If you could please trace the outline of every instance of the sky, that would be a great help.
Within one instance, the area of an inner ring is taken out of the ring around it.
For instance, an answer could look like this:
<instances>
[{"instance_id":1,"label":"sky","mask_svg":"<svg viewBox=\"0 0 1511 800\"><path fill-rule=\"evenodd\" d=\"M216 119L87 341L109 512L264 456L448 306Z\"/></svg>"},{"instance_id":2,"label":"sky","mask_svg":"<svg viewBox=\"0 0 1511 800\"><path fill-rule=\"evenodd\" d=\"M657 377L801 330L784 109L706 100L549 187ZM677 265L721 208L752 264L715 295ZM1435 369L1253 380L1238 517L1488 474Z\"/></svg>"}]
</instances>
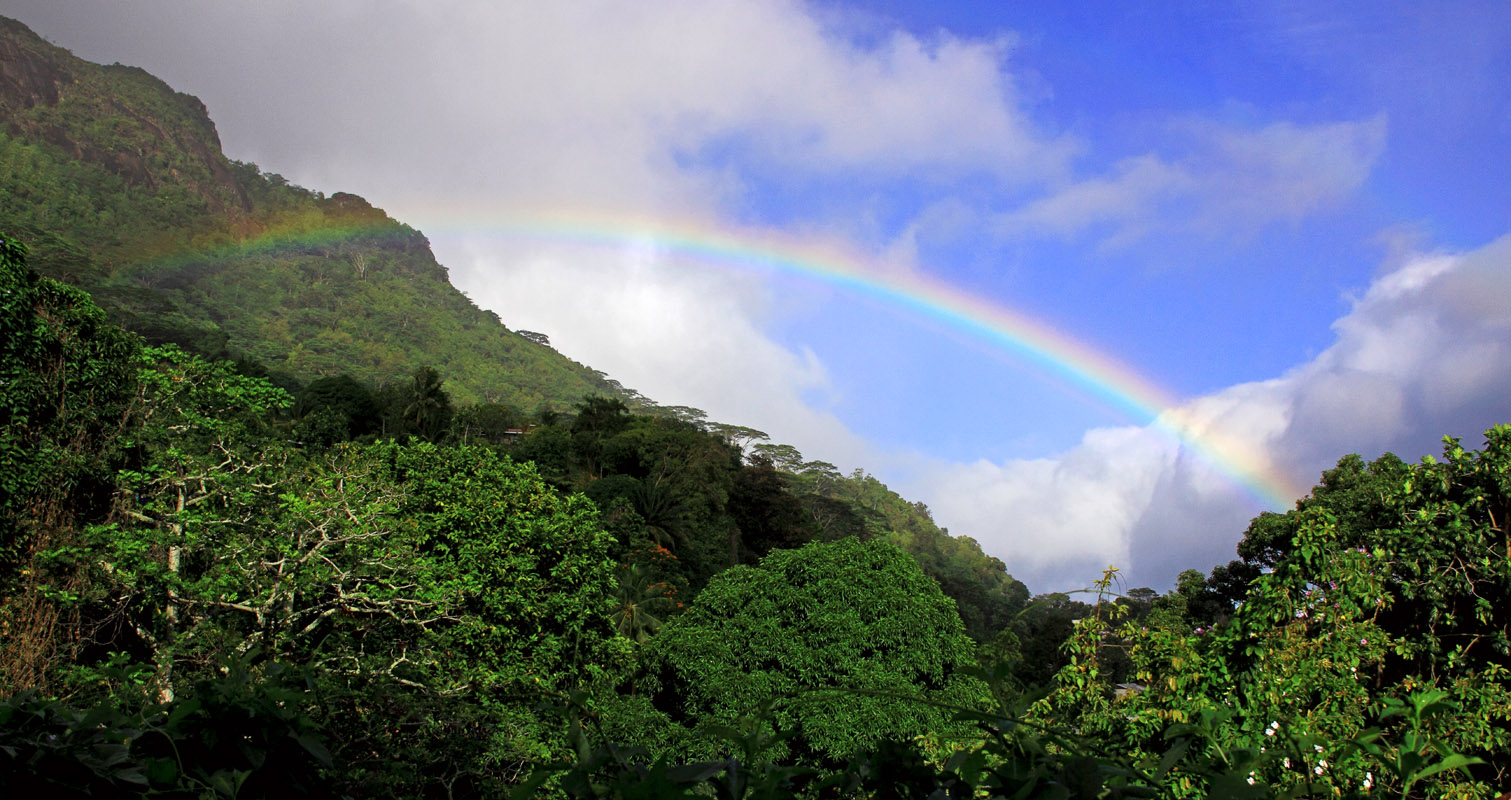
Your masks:
<instances>
[{"instance_id":1,"label":"sky","mask_svg":"<svg viewBox=\"0 0 1511 800\"><path fill-rule=\"evenodd\" d=\"M456 285L512 328L546 332L555 348L663 404L696 406L718 421L753 427L845 472L861 467L930 510L953 535L971 536L1035 592L1076 589L1116 565L1126 585L1168 590L1179 571L1227 562L1253 515L1287 509L1343 454L1431 456L1449 434L1477 447L1486 428L1511 420L1511 5L1501 2L832 2L713 0L533 3L456 0L135 0L0 0L0 10L84 59L139 65L206 103L228 154L315 190L355 192L425 233Z\"/></svg>"}]
</instances>

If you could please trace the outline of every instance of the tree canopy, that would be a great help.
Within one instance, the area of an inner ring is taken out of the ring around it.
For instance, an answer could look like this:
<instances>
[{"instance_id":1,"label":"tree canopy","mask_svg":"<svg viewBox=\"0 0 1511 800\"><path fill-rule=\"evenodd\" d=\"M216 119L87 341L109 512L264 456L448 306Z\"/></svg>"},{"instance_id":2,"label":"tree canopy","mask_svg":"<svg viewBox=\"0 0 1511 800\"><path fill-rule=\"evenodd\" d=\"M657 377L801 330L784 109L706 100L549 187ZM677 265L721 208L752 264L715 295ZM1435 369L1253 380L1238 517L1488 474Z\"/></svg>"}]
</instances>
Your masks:
<instances>
[{"instance_id":1,"label":"tree canopy","mask_svg":"<svg viewBox=\"0 0 1511 800\"><path fill-rule=\"evenodd\" d=\"M652 654L675 676L671 689L693 724L720 722L730 724L768 699L787 698L772 716L777 727L795 732L792 746L809 757L836 760L883 739L905 739L952 730L949 712L923 701L964 705L979 697L984 687L964 675L973 653L953 604L904 552L883 542L850 540L815 542L793 550L775 550L756 565L734 566L711 581L684 615L674 618L651 643Z\"/></svg>"}]
</instances>

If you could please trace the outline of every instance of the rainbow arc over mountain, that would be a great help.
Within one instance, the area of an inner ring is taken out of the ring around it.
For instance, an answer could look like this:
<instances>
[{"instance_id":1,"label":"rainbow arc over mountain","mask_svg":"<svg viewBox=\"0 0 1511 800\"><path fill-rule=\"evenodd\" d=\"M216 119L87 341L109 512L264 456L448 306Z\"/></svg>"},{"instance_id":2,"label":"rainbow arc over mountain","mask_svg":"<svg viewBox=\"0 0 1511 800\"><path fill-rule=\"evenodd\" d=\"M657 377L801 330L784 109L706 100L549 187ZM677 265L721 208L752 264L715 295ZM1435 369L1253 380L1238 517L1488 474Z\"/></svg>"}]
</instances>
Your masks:
<instances>
[{"instance_id":1,"label":"rainbow arc over mountain","mask_svg":"<svg viewBox=\"0 0 1511 800\"><path fill-rule=\"evenodd\" d=\"M446 222L429 230L445 235L495 237L506 240L610 248L649 247L657 253L701 265L794 276L828 285L955 329L1105 403L1165 435L1226 476L1264 508L1285 509L1305 491L1249 443L1235 441L1196 423L1177 398L1143 375L1027 313L993 303L914 270L880 268L855 255L829 246L771 233L732 232L707 223L570 211L547 213L506 210L490 213L473 206L429 209L425 216ZM309 239L332 241L347 236L384 235L384 229L325 229L305 233L269 232L242 247Z\"/></svg>"}]
</instances>

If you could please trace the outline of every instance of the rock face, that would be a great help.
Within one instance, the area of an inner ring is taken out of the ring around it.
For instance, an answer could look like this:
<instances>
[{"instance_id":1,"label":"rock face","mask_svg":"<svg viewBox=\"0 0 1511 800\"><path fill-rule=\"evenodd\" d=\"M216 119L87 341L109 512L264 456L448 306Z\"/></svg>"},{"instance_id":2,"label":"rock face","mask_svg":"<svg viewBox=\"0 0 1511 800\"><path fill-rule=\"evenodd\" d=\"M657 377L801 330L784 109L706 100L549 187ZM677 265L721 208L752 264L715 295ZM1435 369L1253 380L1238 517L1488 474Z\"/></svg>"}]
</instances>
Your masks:
<instances>
[{"instance_id":1,"label":"rock face","mask_svg":"<svg viewBox=\"0 0 1511 800\"><path fill-rule=\"evenodd\" d=\"M19 22L0 18L0 32L5 35L0 40L0 112L8 116L38 105L57 105L62 85L72 81L71 76L30 48L23 47L20 42L28 37L41 42L32 32Z\"/></svg>"},{"instance_id":2,"label":"rock face","mask_svg":"<svg viewBox=\"0 0 1511 800\"><path fill-rule=\"evenodd\" d=\"M102 67L83 61L41 39L20 22L0 18L0 116L9 134L25 140L46 142L85 163L97 165L134 187L182 186L200 196L211 211L233 214L251 212L251 203L222 152L218 134L203 103L193 96L178 93L142 69L117 65ZM110 125L79 124L85 118L110 119Z\"/></svg>"}]
</instances>

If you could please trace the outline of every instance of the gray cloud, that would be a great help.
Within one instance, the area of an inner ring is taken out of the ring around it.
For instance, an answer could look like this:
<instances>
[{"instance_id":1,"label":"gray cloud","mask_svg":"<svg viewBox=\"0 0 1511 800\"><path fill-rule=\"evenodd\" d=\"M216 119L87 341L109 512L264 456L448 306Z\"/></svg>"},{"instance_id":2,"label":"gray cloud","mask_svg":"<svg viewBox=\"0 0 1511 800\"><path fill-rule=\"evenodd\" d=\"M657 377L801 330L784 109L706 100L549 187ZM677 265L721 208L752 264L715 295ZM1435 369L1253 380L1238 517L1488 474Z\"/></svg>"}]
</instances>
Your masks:
<instances>
[{"instance_id":1,"label":"gray cloud","mask_svg":"<svg viewBox=\"0 0 1511 800\"><path fill-rule=\"evenodd\" d=\"M258 160L307 184L356 190L397 211L421 198L583 204L681 209L702 208L733 188L717 167L702 168L698 154L710 147L737 147L748 165L809 171L864 169L889 173L984 172L1007 180L1038 180L1063 168L1070 146L1045 134L1026 116L1001 44L943 37L927 42L900 32L863 48L825 29L801 3L688 0L559 3L391 2L268 0L254 4L151 0L127 4L92 0L21 0L17 13L44 32L65 31L84 57L137 63L207 102L233 156Z\"/></svg>"}]
</instances>

